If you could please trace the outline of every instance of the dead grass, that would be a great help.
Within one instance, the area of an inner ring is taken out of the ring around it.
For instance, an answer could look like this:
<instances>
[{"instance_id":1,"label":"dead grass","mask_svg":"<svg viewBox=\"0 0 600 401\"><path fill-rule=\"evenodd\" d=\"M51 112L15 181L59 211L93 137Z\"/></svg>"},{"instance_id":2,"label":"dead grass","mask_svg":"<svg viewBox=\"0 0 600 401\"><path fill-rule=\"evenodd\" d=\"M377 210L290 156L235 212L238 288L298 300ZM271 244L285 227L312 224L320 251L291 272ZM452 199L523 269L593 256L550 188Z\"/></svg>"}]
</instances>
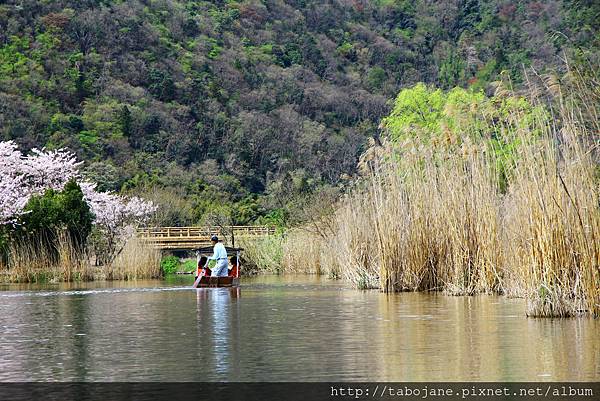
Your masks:
<instances>
[{"instance_id":1,"label":"dead grass","mask_svg":"<svg viewBox=\"0 0 600 401\"><path fill-rule=\"evenodd\" d=\"M38 245L44 241L11 241L8 247L7 264L0 267L2 271L2 281L9 282L42 282L85 281L98 280L156 278L161 276L160 265L161 255L159 251L147 246L135 238L128 241L123 250L111 265L105 266L92 266L90 254L87 249L82 250L73 245L66 235L59 235L53 249Z\"/></svg>"},{"instance_id":2,"label":"dead grass","mask_svg":"<svg viewBox=\"0 0 600 401\"><path fill-rule=\"evenodd\" d=\"M243 262L243 266L242 270L243 274L251 274L258 271L274 273L280 272L282 265L283 250L282 246L284 238L280 234L271 236L258 238L238 238L235 244L244 249L242 254Z\"/></svg>"},{"instance_id":3,"label":"dead grass","mask_svg":"<svg viewBox=\"0 0 600 401\"><path fill-rule=\"evenodd\" d=\"M148 279L161 277L160 261L162 256L161 251L154 248L150 245L140 240L136 237L132 237L127 242L121 252L110 265L104 268L106 279L118 280Z\"/></svg>"},{"instance_id":4,"label":"dead grass","mask_svg":"<svg viewBox=\"0 0 600 401\"><path fill-rule=\"evenodd\" d=\"M53 243L54 248L50 249L46 246L41 246L45 241L40 240L34 241L16 240L9 243L7 255L7 263L4 267L4 280L10 282L47 282L89 280L94 276L87 252L76 247L65 233L59 233Z\"/></svg>"},{"instance_id":5,"label":"dead grass","mask_svg":"<svg viewBox=\"0 0 600 401\"><path fill-rule=\"evenodd\" d=\"M503 188L500 188L498 165L489 142L472 143L464 137L457 146L453 140L432 143L415 138L398 144L374 147L362 158L363 176L349 194L338 202L334 216L333 235L328 239L295 235L285 250L286 270L293 270L295 266L319 266L313 270L325 273L334 271L360 288L378 288L383 291L439 291L459 295L498 293L527 298L527 316L571 316L584 313L600 316L600 185L593 156L599 135L589 128L597 125L584 123L577 104L565 96L558 99L559 107L552 118L540 118L527 130L519 122L526 116L514 114L500 131L519 143L514 156L505 166ZM562 125L555 124L554 118L560 119ZM587 97L587 102L598 101Z\"/></svg>"}]
</instances>

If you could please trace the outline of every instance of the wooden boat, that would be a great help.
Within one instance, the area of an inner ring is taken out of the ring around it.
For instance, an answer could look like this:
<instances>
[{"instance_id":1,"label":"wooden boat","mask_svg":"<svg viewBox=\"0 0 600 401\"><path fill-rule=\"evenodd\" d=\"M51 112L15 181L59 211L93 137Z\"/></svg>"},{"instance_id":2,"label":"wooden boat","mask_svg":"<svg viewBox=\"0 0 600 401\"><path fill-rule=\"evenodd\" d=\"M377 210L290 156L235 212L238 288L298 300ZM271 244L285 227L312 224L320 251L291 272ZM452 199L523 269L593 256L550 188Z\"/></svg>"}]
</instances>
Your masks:
<instances>
[{"instance_id":1,"label":"wooden boat","mask_svg":"<svg viewBox=\"0 0 600 401\"><path fill-rule=\"evenodd\" d=\"M220 277L200 276L194 284L194 288L211 287L234 287L239 286L240 279L236 277L228 276L224 277Z\"/></svg>"},{"instance_id":2,"label":"wooden boat","mask_svg":"<svg viewBox=\"0 0 600 401\"><path fill-rule=\"evenodd\" d=\"M198 269L198 275L192 287L194 288L215 287L237 287L240 283L240 273L241 263L240 254L243 249L241 248L225 247L229 256L233 254L236 256L230 257L230 264L229 275L220 277L212 277L210 269ZM197 266L202 266L205 262L202 261L203 255L210 255L213 251L213 247L205 247L199 249L196 251L197 259Z\"/></svg>"}]
</instances>

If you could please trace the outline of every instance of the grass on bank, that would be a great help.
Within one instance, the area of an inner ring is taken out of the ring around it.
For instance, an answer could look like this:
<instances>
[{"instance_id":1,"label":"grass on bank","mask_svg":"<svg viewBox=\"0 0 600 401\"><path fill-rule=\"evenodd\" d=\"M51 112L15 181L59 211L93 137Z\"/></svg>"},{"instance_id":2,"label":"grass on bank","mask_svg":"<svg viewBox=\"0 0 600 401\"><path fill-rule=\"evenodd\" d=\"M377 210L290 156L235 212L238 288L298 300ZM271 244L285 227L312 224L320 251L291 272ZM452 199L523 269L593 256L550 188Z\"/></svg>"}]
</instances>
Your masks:
<instances>
[{"instance_id":1,"label":"grass on bank","mask_svg":"<svg viewBox=\"0 0 600 401\"><path fill-rule=\"evenodd\" d=\"M3 281L10 282L45 282L89 280L93 278L93 270L89 262L89 257L86 251L75 246L68 236L61 232L56 237L53 248L39 245L45 241L27 241L23 239L12 241L7 244L6 255L7 262L4 266L0 266L0 271L3 271Z\"/></svg>"},{"instance_id":2,"label":"grass on bank","mask_svg":"<svg viewBox=\"0 0 600 401\"><path fill-rule=\"evenodd\" d=\"M161 251L149 246L138 238L133 237L128 240L123 249L115 259L113 263L106 267L107 279L120 280L127 280L147 278L158 278L162 276L160 264L162 254Z\"/></svg>"},{"instance_id":3,"label":"grass on bank","mask_svg":"<svg viewBox=\"0 0 600 401\"><path fill-rule=\"evenodd\" d=\"M94 266L89 250L76 248L66 235L58 235L53 248L37 246L41 241L22 241L9 243L7 253L7 263L0 265L0 280L7 282L49 282L72 281L109 280L126 280L161 277L160 261L161 257L160 251L146 245L136 238L130 239L125 245L123 249L110 265L102 266Z\"/></svg>"},{"instance_id":4,"label":"grass on bank","mask_svg":"<svg viewBox=\"0 0 600 401\"><path fill-rule=\"evenodd\" d=\"M253 274L259 271L273 273L278 273L282 271L282 263L284 252L282 245L285 237L281 234L257 238L238 238L235 244L244 249L242 253L242 274Z\"/></svg>"}]
</instances>

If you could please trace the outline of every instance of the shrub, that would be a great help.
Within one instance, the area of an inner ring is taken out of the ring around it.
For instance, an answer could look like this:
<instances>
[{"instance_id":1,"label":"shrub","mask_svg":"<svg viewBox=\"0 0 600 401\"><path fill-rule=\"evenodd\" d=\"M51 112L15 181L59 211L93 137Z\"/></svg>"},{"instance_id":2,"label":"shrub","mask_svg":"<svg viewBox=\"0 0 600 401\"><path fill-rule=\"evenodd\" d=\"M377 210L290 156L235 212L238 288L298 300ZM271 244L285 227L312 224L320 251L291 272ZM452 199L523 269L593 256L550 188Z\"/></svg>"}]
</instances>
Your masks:
<instances>
[{"instance_id":1,"label":"shrub","mask_svg":"<svg viewBox=\"0 0 600 401\"><path fill-rule=\"evenodd\" d=\"M180 271L189 272L194 272L197 268L197 264L196 260L188 260L186 261L180 265Z\"/></svg>"},{"instance_id":2,"label":"shrub","mask_svg":"<svg viewBox=\"0 0 600 401\"><path fill-rule=\"evenodd\" d=\"M84 199L82 191L79 185L73 179L67 183L62 191L47 190L42 196L32 196L28 202L25 208L26 213L21 217L21 221L28 231L33 232L40 232L48 228L55 227L65 227L69 232L73 239L77 239L84 243L92 228L93 215L87 203Z\"/></svg>"},{"instance_id":3,"label":"shrub","mask_svg":"<svg viewBox=\"0 0 600 401\"><path fill-rule=\"evenodd\" d=\"M12 235L21 240L27 240L43 248L47 248L48 254L58 260L57 248L58 236L66 233L68 242L78 249L83 249L92 228L93 214L83 196L82 190L75 181L71 180L67 183L62 191L57 191L49 189L42 195L35 195L31 197L25 207L25 212L20 218L20 225L27 231L15 230Z\"/></svg>"},{"instance_id":4,"label":"shrub","mask_svg":"<svg viewBox=\"0 0 600 401\"><path fill-rule=\"evenodd\" d=\"M172 274L176 272L179 265L179 259L176 257L171 255L163 258L160 263L161 268L164 274Z\"/></svg>"}]
</instances>

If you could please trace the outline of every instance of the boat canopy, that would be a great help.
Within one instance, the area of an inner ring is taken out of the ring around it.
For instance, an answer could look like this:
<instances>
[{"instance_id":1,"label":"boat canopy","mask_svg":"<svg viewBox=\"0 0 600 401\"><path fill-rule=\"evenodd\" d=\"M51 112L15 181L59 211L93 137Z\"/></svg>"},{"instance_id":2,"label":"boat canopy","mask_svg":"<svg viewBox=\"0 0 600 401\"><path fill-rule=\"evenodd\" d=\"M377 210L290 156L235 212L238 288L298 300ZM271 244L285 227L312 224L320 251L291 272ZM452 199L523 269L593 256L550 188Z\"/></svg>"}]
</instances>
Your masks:
<instances>
[{"instance_id":1,"label":"boat canopy","mask_svg":"<svg viewBox=\"0 0 600 401\"><path fill-rule=\"evenodd\" d=\"M196 249L196 252L203 254L204 253L212 253L214 248L213 246L207 246L209 247L204 247ZM226 246L225 247L226 251L229 253L236 253L240 252L244 250L243 248L237 248Z\"/></svg>"}]
</instances>

